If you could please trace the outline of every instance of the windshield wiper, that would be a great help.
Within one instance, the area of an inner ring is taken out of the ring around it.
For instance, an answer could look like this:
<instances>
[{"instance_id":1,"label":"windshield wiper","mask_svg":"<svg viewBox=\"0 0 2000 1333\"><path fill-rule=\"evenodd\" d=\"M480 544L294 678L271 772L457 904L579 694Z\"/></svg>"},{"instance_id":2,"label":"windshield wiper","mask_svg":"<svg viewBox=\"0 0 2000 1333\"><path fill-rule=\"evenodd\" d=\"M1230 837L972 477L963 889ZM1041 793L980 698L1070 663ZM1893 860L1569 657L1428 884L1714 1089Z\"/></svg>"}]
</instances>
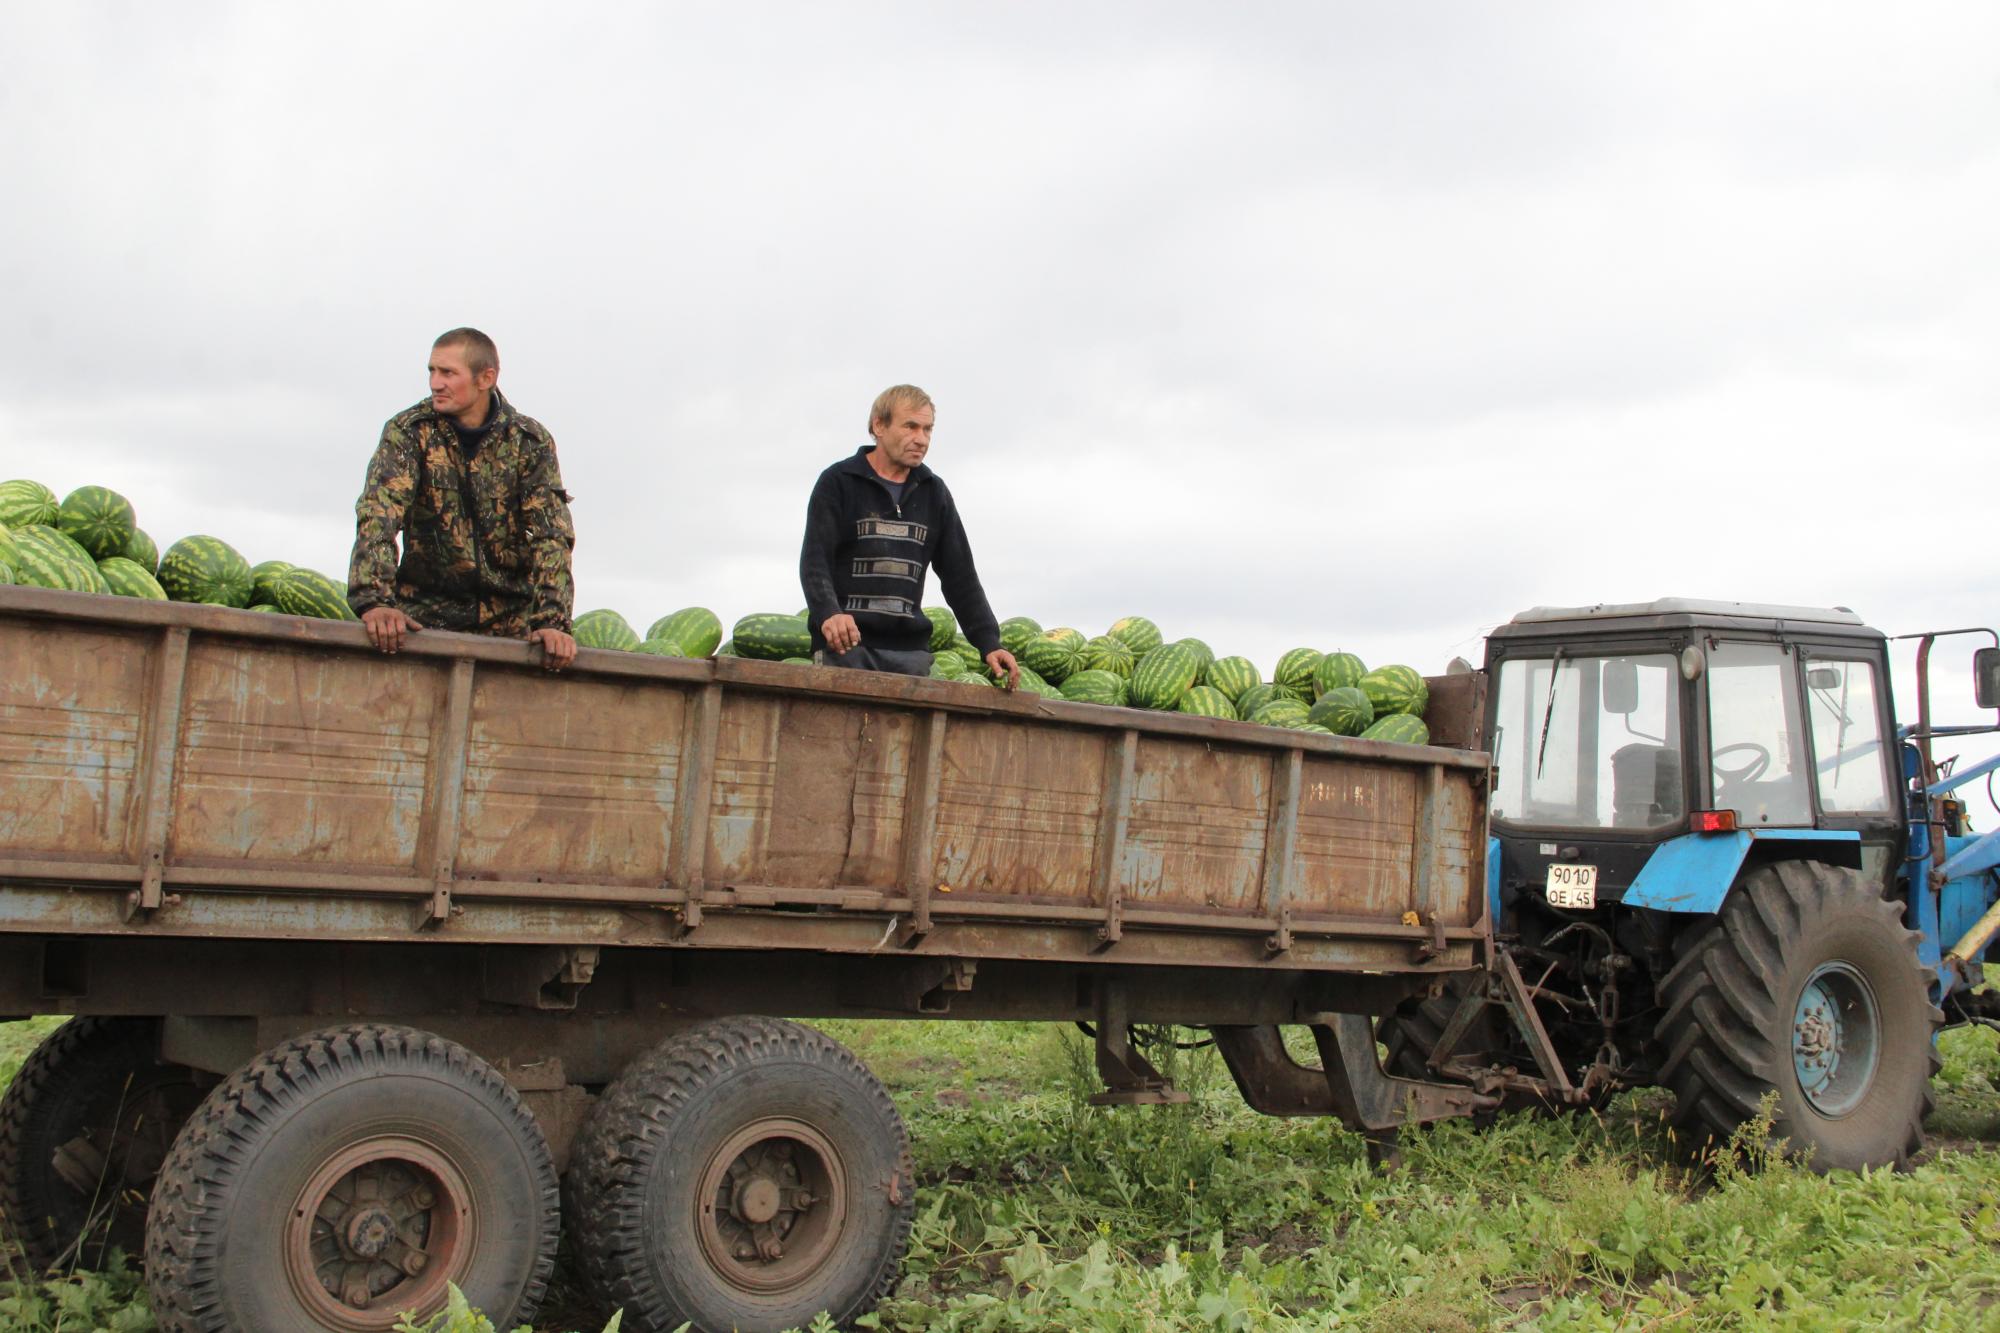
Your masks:
<instances>
[{"instance_id":1,"label":"windshield wiper","mask_svg":"<svg viewBox=\"0 0 2000 1333\"><path fill-rule=\"evenodd\" d=\"M1536 769L1536 779L1541 776L1546 753L1546 748L1552 716L1557 683L1561 665L1565 655L1563 649L1557 648L1551 663L1551 680L1539 739Z\"/></svg>"}]
</instances>

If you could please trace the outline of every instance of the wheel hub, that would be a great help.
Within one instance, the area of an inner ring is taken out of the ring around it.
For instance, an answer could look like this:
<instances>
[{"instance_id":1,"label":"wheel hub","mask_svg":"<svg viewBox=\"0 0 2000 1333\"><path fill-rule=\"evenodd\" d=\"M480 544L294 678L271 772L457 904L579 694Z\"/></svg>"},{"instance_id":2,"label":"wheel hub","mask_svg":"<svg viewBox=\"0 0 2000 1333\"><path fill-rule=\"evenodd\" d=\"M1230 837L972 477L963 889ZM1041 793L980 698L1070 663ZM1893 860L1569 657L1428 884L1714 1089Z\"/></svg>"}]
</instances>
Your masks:
<instances>
[{"instance_id":1,"label":"wheel hub","mask_svg":"<svg viewBox=\"0 0 2000 1333\"><path fill-rule=\"evenodd\" d=\"M428 1146L402 1137L361 1142L331 1156L311 1178L287 1219L285 1243L287 1273L295 1293L323 1326L345 1332L394 1329L401 1311L422 1310L443 1295L445 1280L461 1274L472 1250L475 1227L469 1204L470 1190L454 1163Z\"/></svg>"},{"instance_id":2,"label":"wheel hub","mask_svg":"<svg viewBox=\"0 0 2000 1333\"><path fill-rule=\"evenodd\" d=\"M1873 991L1863 975L1849 963L1834 961L1820 965L1808 978L1799 995L1793 1017L1791 1049L1794 1073L1808 1104L1820 1114L1834 1119L1852 1112L1865 1097L1872 1083L1879 1056L1880 1017Z\"/></svg>"},{"instance_id":3,"label":"wheel hub","mask_svg":"<svg viewBox=\"0 0 2000 1333\"><path fill-rule=\"evenodd\" d=\"M357 1259L373 1259L380 1256L391 1240L397 1236L397 1221L386 1208L370 1205L355 1208L348 1214L343 1228L342 1242L349 1255Z\"/></svg>"},{"instance_id":4,"label":"wheel hub","mask_svg":"<svg viewBox=\"0 0 2000 1333\"><path fill-rule=\"evenodd\" d=\"M831 1254L845 1219L845 1178L835 1149L821 1133L800 1121L775 1116L752 1123L729 1138L710 1156L697 1197L697 1224L703 1253L717 1275L742 1290L767 1294L784 1290L808 1278Z\"/></svg>"}]
</instances>

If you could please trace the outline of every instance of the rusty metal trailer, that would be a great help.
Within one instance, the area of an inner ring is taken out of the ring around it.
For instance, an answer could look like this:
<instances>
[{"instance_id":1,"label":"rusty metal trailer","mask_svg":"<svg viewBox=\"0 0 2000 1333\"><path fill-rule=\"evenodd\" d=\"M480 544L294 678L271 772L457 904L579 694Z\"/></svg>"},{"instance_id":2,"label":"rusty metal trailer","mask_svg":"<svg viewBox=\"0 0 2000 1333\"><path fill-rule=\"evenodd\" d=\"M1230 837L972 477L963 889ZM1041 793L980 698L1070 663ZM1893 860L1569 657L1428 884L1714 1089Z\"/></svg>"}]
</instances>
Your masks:
<instances>
[{"instance_id":1,"label":"rusty metal trailer","mask_svg":"<svg viewBox=\"0 0 2000 1333\"><path fill-rule=\"evenodd\" d=\"M684 660L588 650L558 676L528 646L427 630L392 657L370 650L359 627L216 608L0 587L0 1014L78 1014L28 1062L0 1110L0 1205L41 1263L111 1239L145 1252L157 1314L166 1329L391 1328L397 1311L435 1309L449 1279L497 1316L531 1311L549 1274L559 1222L571 1228L588 1281L637 1328L772 1328L865 1310L894 1280L913 1208L904 1130L880 1086L841 1046L786 1016L1083 1021L1094 1025L1108 1104L1177 1097L1132 1041L1135 1024L1209 1027L1247 1100L1269 1114L1333 1115L1372 1133L1495 1105L1479 1089L1386 1077L1376 1059L1372 1017L1488 961L1485 756L1475 750L1478 676L1434 679L1433 746L1411 747L1015 695L961 684L732 659ZM1288 1023L1312 1030L1321 1064L1295 1062L1278 1035Z\"/></svg>"}]
</instances>

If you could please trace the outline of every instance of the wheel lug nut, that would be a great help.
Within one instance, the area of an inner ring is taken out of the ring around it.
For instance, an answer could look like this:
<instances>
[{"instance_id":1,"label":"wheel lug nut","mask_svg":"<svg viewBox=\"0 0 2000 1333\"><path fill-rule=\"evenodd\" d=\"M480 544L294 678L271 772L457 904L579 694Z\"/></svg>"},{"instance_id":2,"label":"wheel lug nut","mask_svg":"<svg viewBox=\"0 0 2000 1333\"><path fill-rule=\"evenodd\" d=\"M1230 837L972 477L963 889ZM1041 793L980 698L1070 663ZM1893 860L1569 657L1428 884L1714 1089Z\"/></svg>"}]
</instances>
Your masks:
<instances>
[{"instance_id":1,"label":"wheel lug nut","mask_svg":"<svg viewBox=\"0 0 2000 1333\"><path fill-rule=\"evenodd\" d=\"M435 1196L432 1190L427 1187L419 1186L409 1196L412 1204L417 1208L426 1209L432 1207L435 1202Z\"/></svg>"},{"instance_id":2,"label":"wheel lug nut","mask_svg":"<svg viewBox=\"0 0 2000 1333\"><path fill-rule=\"evenodd\" d=\"M368 1289L365 1285L357 1283L346 1286L342 1298L351 1306L358 1309L364 1309L370 1304L370 1294Z\"/></svg>"}]
</instances>

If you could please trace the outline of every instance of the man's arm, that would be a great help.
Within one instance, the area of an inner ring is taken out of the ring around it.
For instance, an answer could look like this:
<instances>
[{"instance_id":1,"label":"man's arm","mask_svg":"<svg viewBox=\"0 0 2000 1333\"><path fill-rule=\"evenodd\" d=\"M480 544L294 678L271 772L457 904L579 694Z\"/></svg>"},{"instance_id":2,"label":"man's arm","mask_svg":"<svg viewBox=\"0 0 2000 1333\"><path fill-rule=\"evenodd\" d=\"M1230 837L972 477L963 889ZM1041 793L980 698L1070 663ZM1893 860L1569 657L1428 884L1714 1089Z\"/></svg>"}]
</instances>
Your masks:
<instances>
[{"instance_id":1,"label":"man's arm","mask_svg":"<svg viewBox=\"0 0 2000 1333\"><path fill-rule=\"evenodd\" d=\"M367 470L363 489L356 503L356 536L350 559L348 602L358 616L376 607L394 608L397 565L396 536L401 530L417 485L417 461L414 441L392 423L386 426Z\"/></svg>"},{"instance_id":2,"label":"man's arm","mask_svg":"<svg viewBox=\"0 0 2000 1333\"><path fill-rule=\"evenodd\" d=\"M563 488L553 438L543 433L531 437L536 447L523 477L520 503L523 530L528 547L531 599L527 620L531 630L554 630L567 634L571 631L573 604L572 554L575 536L567 493Z\"/></svg>"},{"instance_id":3,"label":"man's arm","mask_svg":"<svg viewBox=\"0 0 2000 1333\"><path fill-rule=\"evenodd\" d=\"M841 538L839 519L839 481L830 468L821 474L810 496L800 559L800 577L810 625L820 628L821 634L835 651L845 651L852 643L833 643L824 627L835 618L853 621L842 613L832 576L833 559Z\"/></svg>"}]
</instances>

